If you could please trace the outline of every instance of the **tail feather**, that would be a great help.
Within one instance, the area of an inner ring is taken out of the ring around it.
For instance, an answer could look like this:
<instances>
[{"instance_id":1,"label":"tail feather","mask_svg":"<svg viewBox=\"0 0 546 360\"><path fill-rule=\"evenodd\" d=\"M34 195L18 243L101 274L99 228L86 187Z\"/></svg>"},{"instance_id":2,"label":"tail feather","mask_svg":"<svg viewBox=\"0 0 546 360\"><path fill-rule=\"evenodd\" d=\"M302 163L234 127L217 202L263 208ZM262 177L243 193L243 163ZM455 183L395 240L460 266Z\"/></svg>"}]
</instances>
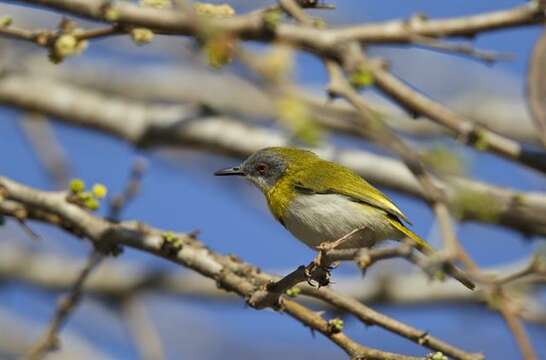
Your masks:
<instances>
[{"instance_id":1,"label":"tail feather","mask_svg":"<svg viewBox=\"0 0 546 360\"><path fill-rule=\"evenodd\" d=\"M414 246L417 250L426 255L431 255L435 252L433 248L423 239L417 235L405 226L397 219L393 219L389 218L389 221L392 226L409 238L414 242Z\"/></svg>"},{"instance_id":2,"label":"tail feather","mask_svg":"<svg viewBox=\"0 0 546 360\"><path fill-rule=\"evenodd\" d=\"M431 255L435 253L435 250L423 239L417 235L405 226L398 219L390 218L389 219L390 224L414 242L414 246L417 250L426 255ZM450 263L447 263L443 270L466 287L471 290L475 289L475 285L462 270L458 268L454 265Z\"/></svg>"}]
</instances>

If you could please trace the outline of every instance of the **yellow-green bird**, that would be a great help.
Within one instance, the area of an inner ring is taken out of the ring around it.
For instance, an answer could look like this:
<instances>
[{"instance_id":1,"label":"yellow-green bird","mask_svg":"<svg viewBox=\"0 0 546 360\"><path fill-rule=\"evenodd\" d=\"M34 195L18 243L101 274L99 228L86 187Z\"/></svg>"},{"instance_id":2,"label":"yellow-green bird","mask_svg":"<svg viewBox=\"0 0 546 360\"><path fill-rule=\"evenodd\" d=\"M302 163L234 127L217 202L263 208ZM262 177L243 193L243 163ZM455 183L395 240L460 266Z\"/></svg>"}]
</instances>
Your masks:
<instances>
[{"instance_id":1,"label":"yellow-green bird","mask_svg":"<svg viewBox=\"0 0 546 360\"><path fill-rule=\"evenodd\" d=\"M282 225L298 239L314 249L321 244L335 241L353 232L354 233L337 247L341 249L371 247L380 241L388 239L397 240L408 237L413 241L415 248L427 255L435 252L429 244L405 226L403 221L409 221L399 208L386 196L350 169L333 162L322 159L312 152L300 149L283 147L272 147L260 150L248 157L240 166L217 171L214 175L221 176L236 175L243 176L252 182L264 193L271 213ZM472 290L475 285L459 272L453 277Z\"/></svg>"}]
</instances>

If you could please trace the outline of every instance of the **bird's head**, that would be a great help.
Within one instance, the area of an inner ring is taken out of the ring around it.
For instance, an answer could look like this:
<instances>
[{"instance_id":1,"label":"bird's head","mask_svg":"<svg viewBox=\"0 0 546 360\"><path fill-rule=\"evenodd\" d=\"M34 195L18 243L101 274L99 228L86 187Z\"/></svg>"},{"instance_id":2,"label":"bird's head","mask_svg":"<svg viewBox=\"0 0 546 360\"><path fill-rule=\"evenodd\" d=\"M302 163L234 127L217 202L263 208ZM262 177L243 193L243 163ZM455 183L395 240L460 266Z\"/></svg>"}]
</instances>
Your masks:
<instances>
[{"instance_id":1,"label":"bird's head","mask_svg":"<svg viewBox=\"0 0 546 360\"><path fill-rule=\"evenodd\" d=\"M244 176L264 192L266 192L274 186L282 178L290 174L296 174L299 170L304 169L306 165L319 158L315 154L309 151L299 149L282 147L272 147L260 150L251 155L239 166L220 170L214 173L217 176L227 176L231 175Z\"/></svg>"}]
</instances>

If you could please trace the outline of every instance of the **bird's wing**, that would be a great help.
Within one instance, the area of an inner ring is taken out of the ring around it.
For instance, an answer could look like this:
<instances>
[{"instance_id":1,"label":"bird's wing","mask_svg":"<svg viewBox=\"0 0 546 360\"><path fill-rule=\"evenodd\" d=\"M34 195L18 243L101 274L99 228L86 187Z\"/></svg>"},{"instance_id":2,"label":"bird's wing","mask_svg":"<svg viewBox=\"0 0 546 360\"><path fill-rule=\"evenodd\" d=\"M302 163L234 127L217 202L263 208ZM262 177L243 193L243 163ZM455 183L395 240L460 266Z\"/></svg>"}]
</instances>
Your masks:
<instances>
[{"instance_id":1,"label":"bird's wing","mask_svg":"<svg viewBox=\"0 0 546 360\"><path fill-rule=\"evenodd\" d=\"M347 168L332 162L320 160L312 164L313 169L308 168L297 176L298 180L295 185L296 189L303 193L330 194L338 194L343 195L354 201L364 203L382 210L392 215L409 223L408 219L396 205L385 195L351 170Z\"/></svg>"}]
</instances>

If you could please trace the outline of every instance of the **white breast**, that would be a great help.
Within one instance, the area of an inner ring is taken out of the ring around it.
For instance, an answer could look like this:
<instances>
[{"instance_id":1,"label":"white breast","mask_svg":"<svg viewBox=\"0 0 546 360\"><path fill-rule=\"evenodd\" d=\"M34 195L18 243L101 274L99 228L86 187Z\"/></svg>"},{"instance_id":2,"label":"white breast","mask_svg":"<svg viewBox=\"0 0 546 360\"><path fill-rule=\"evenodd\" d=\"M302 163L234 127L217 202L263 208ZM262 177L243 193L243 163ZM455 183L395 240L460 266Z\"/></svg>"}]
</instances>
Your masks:
<instances>
[{"instance_id":1,"label":"white breast","mask_svg":"<svg viewBox=\"0 0 546 360\"><path fill-rule=\"evenodd\" d=\"M358 232L348 241L343 243L340 248L368 247L383 239L396 239L400 238L399 234L393 229L379 209L360 203L354 202L343 196L335 194L312 194L306 195L302 194L297 196L288 208L284 220L285 227L297 238L312 248L323 242L335 241L355 229L365 228Z\"/></svg>"}]
</instances>

